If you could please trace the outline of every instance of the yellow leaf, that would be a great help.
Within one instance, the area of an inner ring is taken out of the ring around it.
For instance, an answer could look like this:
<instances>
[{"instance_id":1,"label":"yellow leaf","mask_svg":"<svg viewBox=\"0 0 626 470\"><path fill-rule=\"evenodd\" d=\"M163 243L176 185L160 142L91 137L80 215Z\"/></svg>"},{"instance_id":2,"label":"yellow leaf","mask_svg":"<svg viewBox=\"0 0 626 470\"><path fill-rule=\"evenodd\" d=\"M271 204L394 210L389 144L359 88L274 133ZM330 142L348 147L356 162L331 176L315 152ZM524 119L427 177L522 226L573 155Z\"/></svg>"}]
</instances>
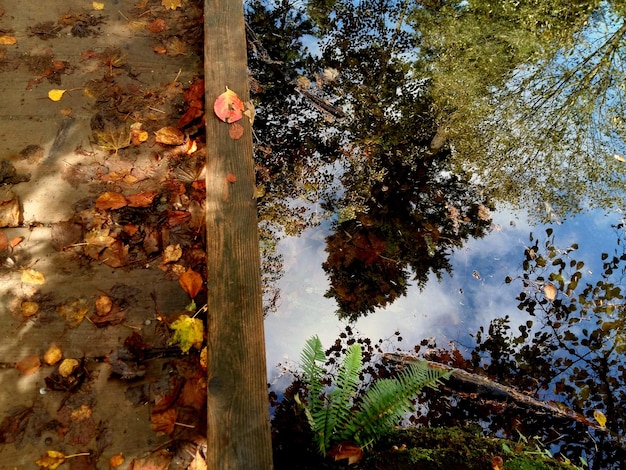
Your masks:
<instances>
[{"instance_id":1,"label":"yellow leaf","mask_svg":"<svg viewBox=\"0 0 626 470\"><path fill-rule=\"evenodd\" d=\"M175 10L180 7L182 6L181 1L182 0L162 0L162 6L163 6L167 9Z\"/></svg>"},{"instance_id":2,"label":"yellow leaf","mask_svg":"<svg viewBox=\"0 0 626 470\"><path fill-rule=\"evenodd\" d=\"M13 45L17 43L17 39L13 36L7 35L0 35L0 45Z\"/></svg>"},{"instance_id":3,"label":"yellow leaf","mask_svg":"<svg viewBox=\"0 0 626 470\"><path fill-rule=\"evenodd\" d=\"M122 453L114 455L110 458L109 462L109 466L112 468L116 468L120 466L124 463L125 459Z\"/></svg>"},{"instance_id":4,"label":"yellow leaf","mask_svg":"<svg viewBox=\"0 0 626 470\"><path fill-rule=\"evenodd\" d=\"M23 301L21 304L21 312L22 316L27 317L33 316L34 315L38 312L39 308L39 304L35 302L31 301Z\"/></svg>"},{"instance_id":5,"label":"yellow leaf","mask_svg":"<svg viewBox=\"0 0 626 470\"><path fill-rule=\"evenodd\" d=\"M66 456L62 453L57 451L52 450L48 450L44 456L40 459L35 462L41 469L54 470L60 466L66 460Z\"/></svg>"},{"instance_id":6,"label":"yellow leaf","mask_svg":"<svg viewBox=\"0 0 626 470\"><path fill-rule=\"evenodd\" d=\"M62 361L58 368L59 375L65 378L69 377L80 364L78 360L71 358L67 358Z\"/></svg>"},{"instance_id":7,"label":"yellow leaf","mask_svg":"<svg viewBox=\"0 0 626 470\"><path fill-rule=\"evenodd\" d=\"M606 424L607 419L603 412L602 412L598 410L594 410L593 414L594 418L599 424L602 428L604 428Z\"/></svg>"},{"instance_id":8,"label":"yellow leaf","mask_svg":"<svg viewBox=\"0 0 626 470\"><path fill-rule=\"evenodd\" d=\"M43 358L47 365L52 365L58 362L62 357L62 350L58 346L53 343L44 354Z\"/></svg>"},{"instance_id":9,"label":"yellow leaf","mask_svg":"<svg viewBox=\"0 0 626 470\"><path fill-rule=\"evenodd\" d=\"M180 347L183 353L187 353L192 346L198 348L200 347L203 341L204 333L204 329L202 321L196 318L192 318L186 315L182 315L170 325L170 329L174 330L174 334L169 344L178 344Z\"/></svg>"},{"instance_id":10,"label":"yellow leaf","mask_svg":"<svg viewBox=\"0 0 626 470\"><path fill-rule=\"evenodd\" d=\"M44 274L38 271L28 268L30 269L23 269L21 277L21 281L25 283L34 284L40 285L45 283L45 278Z\"/></svg>"},{"instance_id":11,"label":"yellow leaf","mask_svg":"<svg viewBox=\"0 0 626 470\"><path fill-rule=\"evenodd\" d=\"M92 2L92 6L93 10L99 11L104 9L105 5L103 2L94 2L96 1Z\"/></svg>"},{"instance_id":12,"label":"yellow leaf","mask_svg":"<svg viewBox=\"0 0 626 470\"><path fill-rule=\"evenodd\" d=\"M66 90L60 89L53 89L48 92L48 96L50 100L55 101L55 102L60 100L64 94Z\"/></svg>"}]
</instances>

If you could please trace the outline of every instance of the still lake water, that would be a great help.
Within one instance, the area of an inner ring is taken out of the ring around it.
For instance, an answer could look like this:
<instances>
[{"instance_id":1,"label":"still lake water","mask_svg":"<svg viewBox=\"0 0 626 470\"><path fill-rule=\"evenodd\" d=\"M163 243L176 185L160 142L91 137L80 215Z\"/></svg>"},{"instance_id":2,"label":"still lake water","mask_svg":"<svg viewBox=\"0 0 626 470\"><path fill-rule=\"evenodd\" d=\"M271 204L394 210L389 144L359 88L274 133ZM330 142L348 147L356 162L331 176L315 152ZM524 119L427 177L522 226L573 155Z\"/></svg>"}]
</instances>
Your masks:
<instances>
[{"instance_id":1,"label":"still lake water","mask_svg":"<svg viewBox=\"0 0 626 470\"><path fill-rule=\"evenodd\" d=\"M580 248L571 254L574 258L585 262L583 283L595 280L602 269L601 252L612 253L617 241L617 230L612 227L621 221L623 214L594 211L565 220L561 223L532 225L524 214L501 210L493 214L494 229L483 239L469 239L463 248L455 250L451 256L452 276L444 275L440 282L433 274L422 292L414 285L409 287L407 296L401 298L386 308L380 309L350 325L361 335L373 339L390 338L390 346L408 350L425 338L436 338L438 346L446 346L451 342L461 349L474 345L471 336L481 326L487 327L492 319L509 315L513 325L525 323L526 313L518 310L516 297L521 289L521 282L505 283L505 277L521 275L525 247L530 245L529 236L531 232L541 248L546 238L545 229L550 227L554 230L556 247L564 249L577 242ZM300 237L286 237L279 242L278 251L284 258L284 276L279 280L280 296L277 311L268 315L265 320L268 381L279 389L289 384L290 375L282 376L279 363L296 368L302 347L309 336L318 335L325 347L329 347L349 323L337 319L335 299L323 297L330 284L321 265L326 259L325 238L330 232L330 221L319 226L306 230ZM400 331L403 341L399 343L393 334Z\"/></svg>"}]
</instances>

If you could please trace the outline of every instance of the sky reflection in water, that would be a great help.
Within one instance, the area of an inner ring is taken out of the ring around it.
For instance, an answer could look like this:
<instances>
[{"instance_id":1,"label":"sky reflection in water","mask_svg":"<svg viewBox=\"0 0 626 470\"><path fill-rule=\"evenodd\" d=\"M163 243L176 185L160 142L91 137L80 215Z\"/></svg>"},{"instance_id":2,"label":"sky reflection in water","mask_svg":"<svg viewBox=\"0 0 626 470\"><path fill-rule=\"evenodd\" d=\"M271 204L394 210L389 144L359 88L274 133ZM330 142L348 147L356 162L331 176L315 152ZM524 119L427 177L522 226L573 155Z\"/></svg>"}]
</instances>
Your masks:
<instances>
[{"instance_id":1,"label":"sky reflection in water","mask_svg":"<svg viewBox=\"0 0 626 470\"><path fill-rule=\"evenodd\" d=\"M524 216L508 211L493 214L494 225L499 227L484 238L468 240L464 247L455 251L451 258L453 269L453 276L444 275L439 283L433 274L423 292L413 285L408 289L408 294L387 307L358 320L352 326L361 335L372 339L391 338L390 346L409 350L424 338L435 337L438 345L447 346L451 340L460 348L473 346L471 336L482 325L486 329L491 319L507 315L511 316L513 328L526 321L526 313L518 310L516 298L521 288L521 283L504 284L505 277L520 275L525 247L529 245L529 233L540 239L539 246L544 246L546 225L530 225ZM279 242L279 251L284 257L284 274L279 283L281 295L277 312L271 314L265 319L267 352L268 380L279 388L287 384L289 377L280 380L279 363L296 365L305 340L316 334L328 348L349 323L336 318L336 300L323 297L330 284L321 265L326 258L325 237L329 232L329 222L304 232L301 237L288 237ZM554 229L556 246L565 249L573 243L580 244L574 257L585 262L583 283L594 281L601 272L602 262L599 255L603 252L612 253L617 237L614 225L620 221L621 214L595 211L566 220L560 225L549 225ZM394 336L395 331L400 331L403 341L399 343Z\"/></svg>"}]
</instances>

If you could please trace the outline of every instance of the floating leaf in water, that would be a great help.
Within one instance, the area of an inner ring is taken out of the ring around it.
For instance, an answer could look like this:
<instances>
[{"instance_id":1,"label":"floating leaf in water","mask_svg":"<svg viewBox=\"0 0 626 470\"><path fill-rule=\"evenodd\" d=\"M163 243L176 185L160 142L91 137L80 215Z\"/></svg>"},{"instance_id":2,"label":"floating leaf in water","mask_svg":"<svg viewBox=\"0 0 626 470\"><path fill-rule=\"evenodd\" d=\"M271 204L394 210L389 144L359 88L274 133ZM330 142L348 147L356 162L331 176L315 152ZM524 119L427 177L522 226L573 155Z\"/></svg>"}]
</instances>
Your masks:
<instances>
[{"instance_id":1,"label":"floating leaf in water","mask_svg":"<svg viewBox=\"0 0 626 470\"><path fill-rule=\"evenodd\" d=\"M550 283L546 283L543 287L544 294L547 300L551 301L551 302L555 300L557 295L557 291L556 287L552 284Z\"/></svg>"},{"instance_id":2,"label":"floating leaf in water","mask_svg":"<svg viewBox=\"0 0 626 470\"><path fill-rule=\"evenodd\" d=\"M593 414L594 418L602 428L604 428L606 424L607 419L604 413L599 410L594 410Z\"/></svg>"}]
</instances>

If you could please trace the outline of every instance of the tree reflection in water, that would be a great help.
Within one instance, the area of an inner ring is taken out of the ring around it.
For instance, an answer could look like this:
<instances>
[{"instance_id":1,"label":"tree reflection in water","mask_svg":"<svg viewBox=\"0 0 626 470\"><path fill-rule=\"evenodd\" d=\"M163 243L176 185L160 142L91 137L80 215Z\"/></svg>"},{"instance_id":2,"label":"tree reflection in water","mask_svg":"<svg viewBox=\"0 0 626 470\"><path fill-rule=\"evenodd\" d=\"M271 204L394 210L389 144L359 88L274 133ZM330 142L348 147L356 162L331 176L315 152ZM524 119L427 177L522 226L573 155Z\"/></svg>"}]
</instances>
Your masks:
<instances>
[{"instance_id":1,"label":"tree reflection in water","mask_svg":"<svg viewBox=\"0 0 626 470\"><path fill-rule=\"evenodd\" d=\"M366 2L313 2L308 11L315 21L289 3L252 1L246 5L252 94L257 110L255 125L255 156L258 185L257 191L265 274L269 287L280 274L282 261L275 251L276 241L282 235L296 235L327 217L333 217L332 233L326 239L327 258L323 266L332 284L326 295L337 300L339 317L354 320L405 295L411 282L423 288L431 272L438 276L451 271L448 255L471 237L482 237L489 231L492 204L477 180L451 169L451 149L445 145L437 119L437 107L429 95L428 64L409 63L416 52L416 37L402 24L408 2L385 0ZM429 358L489 377L539 399L559 401L574 412L571 417L559 418L458 390L428 394L429 413L414 420L432 426L479 422L490 432L517 437L517 430L528 436L539 435L543 442L563 444L561 450L572 459L585 455L595 468L619 468L624 460L622 436L626 430L623 353L624 343L623 297L618 286L606 280L623 267L622 254L605 265L606 277L601 283L584 287L571 284L580 264L556 251L552 241L528 252L518 308L530 317L515 333L508 319L498 319L475 335L476 346L470 358L427 342L415 347L417 354L427 349ZM323 32L318 55L310 54L304 46L308 35ZM595 408L606 413L608 431L590 427ZM548 280L560 292L555 301L547 299L543 287ZM377 364L369 370L374 379L394 372ZM267 290L270 303L277 301L277 293ZM342 350L345 338L329 354ZM552 266L553 272L538 272Z\"/></svg>"}]
</instances>

